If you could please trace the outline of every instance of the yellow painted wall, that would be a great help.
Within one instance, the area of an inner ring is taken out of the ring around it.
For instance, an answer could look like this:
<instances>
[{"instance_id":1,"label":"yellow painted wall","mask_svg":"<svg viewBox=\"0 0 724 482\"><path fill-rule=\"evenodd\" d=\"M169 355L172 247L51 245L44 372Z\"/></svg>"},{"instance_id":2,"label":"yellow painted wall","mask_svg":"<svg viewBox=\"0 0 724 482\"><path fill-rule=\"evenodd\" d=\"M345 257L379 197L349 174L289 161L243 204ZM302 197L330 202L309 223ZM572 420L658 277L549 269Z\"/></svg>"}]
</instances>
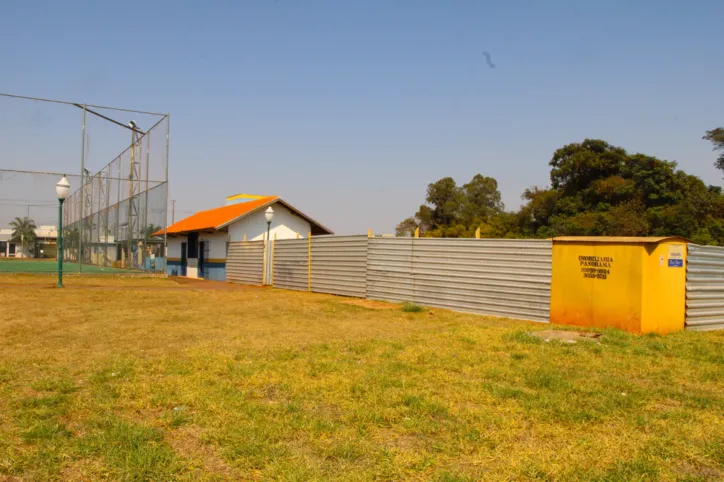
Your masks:
<instances>
[{"instance_id":1,"label":"yellow painted wall","mask_svg":"<svg viewBox=\"0 0 724 482\"><path fill-rule=\"evenodd\" d=\"M556 244L554 241L551 301L551 322L570 325L620 328L627 331L638 331L641 323L641 260L642 246L623 244L612 244L589 242Z\"/></svg>"},{"instance_id":2,"label":"yellow painted wall","mask_svg":"<svg viewBox=\"0 0 724 482\"><path fill-rule=\"evenodd\" d=\"M627 242L625 238L601 238L600 242L590 238L572 242L569 237L565 242L554 242L551 296L551 323L596 327L612 327L636 333L658 332L668 333L683 330L685 313L686 241L677 239L659 242Z\"/></svg>"},{"instance_id":3,"label":"yellow painted wall","mask_svg":"<svg viewBox=\"0 0 724 482\"><path fill-rule=\"evenodd\" d=\"M685 308L686 260L687 250L686 243L678 241L661 243L657 246L647 246L643 272L643 291L642 302L643 314L641 332L646 333L653 332L664 334L683 330L685 326Z\"/></svg>"}]
</instances>

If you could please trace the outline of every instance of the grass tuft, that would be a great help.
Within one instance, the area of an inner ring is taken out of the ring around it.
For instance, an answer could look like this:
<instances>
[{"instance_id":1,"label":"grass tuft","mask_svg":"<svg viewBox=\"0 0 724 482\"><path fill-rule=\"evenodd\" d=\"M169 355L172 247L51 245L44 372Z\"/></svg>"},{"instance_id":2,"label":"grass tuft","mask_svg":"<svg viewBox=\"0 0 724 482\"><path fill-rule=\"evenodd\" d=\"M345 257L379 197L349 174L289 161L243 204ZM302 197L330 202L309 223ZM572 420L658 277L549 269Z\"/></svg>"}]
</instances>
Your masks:
<instances>
[{"instance_id":1,"label":"grass tuft","mask_svg":"<svg viewBox=\"0 0 724 482\"><path fill-rule=\"evenodd\" d=\"M414 303L410 302L407 302L402 305L401 310L402 311L406 313L417 313L424 312L425 310L426 309Z\"/></svg>"}]
</instances>

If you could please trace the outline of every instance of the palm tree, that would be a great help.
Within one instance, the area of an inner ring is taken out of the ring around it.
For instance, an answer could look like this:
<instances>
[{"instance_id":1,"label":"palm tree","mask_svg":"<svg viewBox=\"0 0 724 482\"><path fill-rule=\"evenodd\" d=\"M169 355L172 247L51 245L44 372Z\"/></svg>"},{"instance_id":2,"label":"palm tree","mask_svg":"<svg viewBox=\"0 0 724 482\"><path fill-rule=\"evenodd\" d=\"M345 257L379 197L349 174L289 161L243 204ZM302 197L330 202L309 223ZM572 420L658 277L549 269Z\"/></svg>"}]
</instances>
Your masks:
<instances>
[{"instance_id":1,"label":"palm tree","mask_svg":"<svg viewBox=\"0 0 724 482\"><path fill-rule=\"evenodd\" d=\"M157 237L159 236L151 236L156 232L161 231L163 227L152 224L150 224L146 226L146 227L143 231L143 236L145 240L149 240L152 238Z\"/></svg>"},{"instance_id":2,"label":"palm tree","mask_svg":"<svg viewBox=\"0 0 724 482\"><path fill-rule=\"evenodd\" d=\"M11 236L11 241L16 243L20 241L22 245L22 250L24 254L30 252L29 247L34 245L36 237L36 233L35 231L37 227L34 222L34 221L27 217L22 218L16 217L10 224L10 226L13 230Z\"/></svg>"}]
</instances>

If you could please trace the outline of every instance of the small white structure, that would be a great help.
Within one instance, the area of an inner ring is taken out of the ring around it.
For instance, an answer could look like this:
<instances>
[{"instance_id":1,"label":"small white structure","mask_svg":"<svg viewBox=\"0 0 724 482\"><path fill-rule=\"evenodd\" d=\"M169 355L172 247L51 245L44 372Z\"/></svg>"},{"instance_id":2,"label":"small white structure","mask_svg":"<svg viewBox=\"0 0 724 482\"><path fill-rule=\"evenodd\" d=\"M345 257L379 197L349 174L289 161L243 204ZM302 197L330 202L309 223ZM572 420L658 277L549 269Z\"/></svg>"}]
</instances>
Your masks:
<instances>
[{"instance_id":1,"label":"small white structure","mask_svg":"<svg viewBox=\"0 0 724 482\"><path fill-rule=\"evenodd\" d=\"M226 279L225 269L228 246L229 242L265 240L269 228L270 239L289 239L311 235L327 235L333 232L278 197L240 194L228 197L225 206L197 213L168 227L167 273L171 275L210 279L222 281ZM265 211L271 206L274 214L271 224L266 224ZM153 234L162 235L162 231Z\"/></svg>"},{"instance_id":2,"label":"small white structure","mask_svg":"<svg viewBox=\"0 0 724 482\"><path fill-rule=\"evenodd\" d=\"M12 235L13 229L9 228L4 228L0 229L0 257L6 257L27 258L31 257L42 258L52 258L56 256L56 250L57 230L56 226L50 225L41 225L35 229L36 239L28 252L24 252L21 241L12 241Z\"/></svg>"}]
</instances>

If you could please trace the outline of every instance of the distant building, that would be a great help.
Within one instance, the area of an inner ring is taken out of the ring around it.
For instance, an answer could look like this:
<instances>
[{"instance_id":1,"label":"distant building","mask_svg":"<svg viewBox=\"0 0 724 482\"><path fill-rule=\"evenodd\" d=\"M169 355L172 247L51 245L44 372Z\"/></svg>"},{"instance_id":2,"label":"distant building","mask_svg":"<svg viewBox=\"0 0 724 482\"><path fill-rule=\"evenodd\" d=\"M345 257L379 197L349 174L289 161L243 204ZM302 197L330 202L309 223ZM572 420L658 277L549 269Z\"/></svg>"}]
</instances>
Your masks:
<instances>
[{"instance_id":1,"label":"distant building","mask_svg":"<svg viewBox=\"0 0 724 482\"><path fill-rule=\"evenodd\" d=\"M288 239L308 236L333 234L332 231L276 196L260 196L240 194L228 197L226 206L199 212L168 227L167 272L171 275L210 279L222 281L226 279L226 259L229 242L264 240L267 230L265 211L270 205L274 211L270 232L271 239ZM163 235L162 229L153 235Z\"/></svg>"},{"instance_id":2,"label":"distant building","mask_svg":"<svg viewBox=\"0 0 724 482\"><path fill-rule=\"evenodd\" d=\"M36 238L33 244L27 252L23 252L21 241L11 241L13 229L9 228L4 228L0 229L0 257L33 258L55 258L57 254L57 230L56 226L41 225L35 229Z\"/></svg>"}]
</instances>

